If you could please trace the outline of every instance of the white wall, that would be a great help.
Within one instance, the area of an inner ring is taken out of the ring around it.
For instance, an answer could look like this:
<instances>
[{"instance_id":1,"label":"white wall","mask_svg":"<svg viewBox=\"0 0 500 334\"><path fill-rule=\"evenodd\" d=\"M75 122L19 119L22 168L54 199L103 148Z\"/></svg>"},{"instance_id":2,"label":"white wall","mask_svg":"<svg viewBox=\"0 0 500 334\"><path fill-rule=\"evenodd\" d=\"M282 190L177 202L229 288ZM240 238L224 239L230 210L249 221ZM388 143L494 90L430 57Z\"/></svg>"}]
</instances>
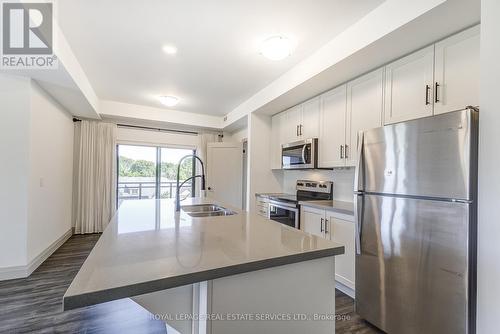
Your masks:
<instances>
[{"instance_id":1,"label":"white wall","mask_svg":"<svg viewBox=\"0 0 500 334\"><path fill-rule=\"evenodd\" d=\"M335 200L351 202L353 201L354 168L345 169L325 170L288 170L280 171L283 175L283 187L282 185L283 192L293 194L296 192L296 181L299 180L328 181L334 181L333 190L333 196Z\"/></svg>"},{"instance_id":2,"label":"white wall","mask_svg":"<svg viewBox=\"0 0 500 334\"><path fill-rule=\"evenodd\" d=\"M269 161L270 153L271 125L271 117L266 115L261 115L253 113L248 115L248 175L247 186L248 192L247 207L250 212L255 212L255 193L272 192L280 192L282 188L282 176L281 171L271 171Z\"/></svg>"},{"instance_id":3,"label":"white wall","mask_svg":"<svg viewBox=\"0 0 500 334\"><path fill-rule=\"evenodd\" d=\"M0 125L0 155L2 159L0 166L0 173L3 177L2 182L3 191L0 192L0 277L18 277L26 272L31 261L41 254L52 244L70 230L71 226L73 131L72 117L36 84L28 78L0 74L0 106L2 121Z\"/></svg>"},{"instance_id":4,"label":"white wall","mask_svg":"<svg viewBox=\"0 0 500 334\"><path fill-rule=\"evenodd\" d=\"M226 142L241 142L245 139L248 139L248 127L244 127L239 129L232 132L224 132L223 135L224 133L223 141Z\"/></svg>"},{"instance_id":5,"label":"white wall","mask_svg":"<svg viewBox=\"0 0 500 334\"><path fill-rule=\"evenodd\" d=\"M2 175L2 189L0 193L0 268L26 265L27 253L26 243L28 204L28 184L29 162L29 131L30 79L0 74L0 160L0 175Z\"/></svg>"},{"instance_id":6,"label":"white wall","mask_svg":"<svg viewBox=\"0 0 500 334\"><path fill-rule=\"evenodd\" d=\"M498 209L500 202L500 157L499 153L500 135L500 108L499 97L500 85L498 80L500 76L500 44L499 40L500 26L500 0L482 0L481 29L481 71L480 94L480 132L479 155L479 179L478 220L478 312L477 323L478 334L498 333L498 323L500 316L500 214Z\"/></svg>"},{"instance_id":7,"label":"white wall","mask_svg":"<svg viewBox=\"0 0 500 334\"><path fill-rule=\"evenodd\" d=\"M28 263L41 253L54 242L71 229L72 185L73 163L73 140L74 128L72 117L50 96L32 81L31 90L30 152L29 195L28 227L27 242L27 259Z\"/></svg>"}]
</instances>

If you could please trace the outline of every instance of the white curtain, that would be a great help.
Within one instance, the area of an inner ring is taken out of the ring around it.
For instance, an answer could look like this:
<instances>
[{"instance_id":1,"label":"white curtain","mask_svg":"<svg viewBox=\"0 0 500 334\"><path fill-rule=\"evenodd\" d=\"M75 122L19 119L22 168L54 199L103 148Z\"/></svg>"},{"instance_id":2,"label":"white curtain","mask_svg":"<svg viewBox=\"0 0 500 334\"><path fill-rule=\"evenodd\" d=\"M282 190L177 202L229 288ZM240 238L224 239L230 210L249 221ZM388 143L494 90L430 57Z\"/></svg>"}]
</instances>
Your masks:
<instances>
[{"instance_id":1,"label":"white curtain","mask_svg":"<svg viewBox=\"0 0 500 334\"><path fill-rule=\"evenodd\" d=\"M116 202L116 124L82 120L76 124L75 139L75 167L73 209L73 220L76 234L81 234L102 232L105 228L115 212Z\"/></svg>"}]
</instances>

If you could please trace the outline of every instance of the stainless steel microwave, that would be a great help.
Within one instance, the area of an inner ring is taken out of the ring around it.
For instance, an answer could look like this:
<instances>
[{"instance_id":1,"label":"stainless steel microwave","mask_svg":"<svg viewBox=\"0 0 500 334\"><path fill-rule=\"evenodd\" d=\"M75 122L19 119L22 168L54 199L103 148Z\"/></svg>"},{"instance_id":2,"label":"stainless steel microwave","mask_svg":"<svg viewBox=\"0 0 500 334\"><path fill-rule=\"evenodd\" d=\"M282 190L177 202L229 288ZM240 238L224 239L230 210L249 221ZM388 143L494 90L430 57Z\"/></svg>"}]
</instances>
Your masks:
<instances>
[{"instance_id":1,"label":"stainless steel microwave","mask_svg":"<svg viewBox=\"0 0 500 334\"><path fill-rule=\"evenodd\" d=\"M311 169L317 167L317 154L318 138L312 138L282 145L282 169Z\"/></svg>"}]
</instances>

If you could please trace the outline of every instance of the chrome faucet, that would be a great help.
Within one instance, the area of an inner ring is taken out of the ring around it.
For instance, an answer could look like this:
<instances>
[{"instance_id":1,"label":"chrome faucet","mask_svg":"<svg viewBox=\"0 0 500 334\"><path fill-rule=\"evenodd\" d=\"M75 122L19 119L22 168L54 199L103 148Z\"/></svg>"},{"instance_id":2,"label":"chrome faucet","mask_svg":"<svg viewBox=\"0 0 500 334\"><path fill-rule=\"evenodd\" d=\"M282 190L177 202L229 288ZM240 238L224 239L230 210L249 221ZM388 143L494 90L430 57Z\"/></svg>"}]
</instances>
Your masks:
<instances>
[{"instance_id":1,"label":"chrome faucet","mask_svg":"<svg viewBox=\"0 0 500 334\"><path fill-rule=\"evenodd\" d=\"M176 211L179 212L180 210L180 189L186 182L195 178L200 177L201 179L201 188L200 188L203 192L205 189L205 173L203 161L197 156L193 154L194 155L187 155L181 158L178 163L177 173L176 194ZM182 163L185 159L190 157L196 159L200 162L202 171L201 175L195 175L190 177L185 180L180 184L179 183L180 168Z\"/></svg>"}]
</instances>

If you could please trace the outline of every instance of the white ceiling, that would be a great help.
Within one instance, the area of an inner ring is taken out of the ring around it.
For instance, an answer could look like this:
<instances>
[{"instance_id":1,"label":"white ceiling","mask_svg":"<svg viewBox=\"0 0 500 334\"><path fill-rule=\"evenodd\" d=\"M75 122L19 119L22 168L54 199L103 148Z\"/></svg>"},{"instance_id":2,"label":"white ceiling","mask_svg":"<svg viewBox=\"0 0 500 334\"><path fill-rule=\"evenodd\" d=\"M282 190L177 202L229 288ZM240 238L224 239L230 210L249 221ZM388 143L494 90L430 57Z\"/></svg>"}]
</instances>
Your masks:
<instances>
[{"instance_id":1,"label":"white ceiling","mask_svg":"<svg viewBox=\"0 0 500 334\"><path fill-rule=\"evenodd\" d=\"M183 111L216 115L224 115L315 51L324 44L379 5L384 0L250 0L177 0L120 1L104 0L63 0L57 2L60 27L98 95L102 99L158 107L162 107L157 100L158 95L174 95L182 99L175 109ZM297 47L293 55L282 61L273 62L258 54L260 42L266 38L277 34L288 36L297 41ZM161 50L164 44L173 44L179 49L176 56L168 56Z\"/></svg>"}]
</instances>

